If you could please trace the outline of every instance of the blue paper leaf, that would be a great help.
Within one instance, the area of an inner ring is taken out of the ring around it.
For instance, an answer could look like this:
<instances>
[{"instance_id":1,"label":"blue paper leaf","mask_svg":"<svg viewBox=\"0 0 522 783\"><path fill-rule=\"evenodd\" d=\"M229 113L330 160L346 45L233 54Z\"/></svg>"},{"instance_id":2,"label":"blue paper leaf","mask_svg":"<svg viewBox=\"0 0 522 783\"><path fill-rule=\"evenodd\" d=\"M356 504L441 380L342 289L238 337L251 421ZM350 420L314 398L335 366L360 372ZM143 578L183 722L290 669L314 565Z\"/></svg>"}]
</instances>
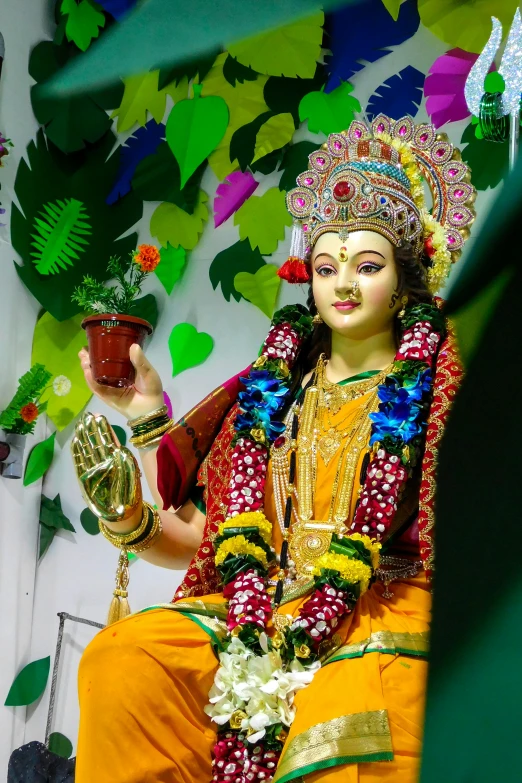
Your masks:
<instances>
[{"instance_id":1,"label":"blue paper leaf","mask_svg":"<svg viewBox=\"0 0 522 783\"><path fill-rule=\"evenodd\" d=\"M128 11L132 9L137 4L138 0L97 0L98 4L107 12L111 14L118 21L122 19Z\"/></svg>"},{"instance_id":2,"label":"blue paper leaf","mask_svg":"<svg viewBox=\"0 0 522 783\"><path fill-rule=\"evenodd\" d=\"M329 45L332 55L327 65L329 76L325 92L331 92L343 81L347 81L365 65L360 60L372 63L389 53L390 47L398 45L412 37L418 29L420 21L417 6L417 0L405 0L400 7L398 18L395 22L381 0L367 0L356 4L352 4L328 14L326 28L330 36Z\"/></svg>"},{"instance_id":3,"label":"blue paper leaf","mask_svg":"<svg viewBox=\"0 0 522 783\"><path fill-rule=\"evenodd\" d=\"M152 118L144 127L138 128L134 134L128 138L124 145L120 146L120 165L115 183L105 202L110 205L114 203L129 192L131 188L131 181L138 165L145 158L155 153L159 145L165 138L165 125L156 123Z\"/></svg>"},{"instance_id":4,"label":"blue paper leaf","mask_svg":"<svg viewBox=\"0 0 522 783\"><path fill-rule=\"evenodd\" d=\"M419 106L423 96L424 74L412 66L408 66L382 83L370 98L366 110L368 118L371 122L378 114L382 113L393 119L397 120L408 114L413 118L417 114Z\"/></svg>"}]
</instances>

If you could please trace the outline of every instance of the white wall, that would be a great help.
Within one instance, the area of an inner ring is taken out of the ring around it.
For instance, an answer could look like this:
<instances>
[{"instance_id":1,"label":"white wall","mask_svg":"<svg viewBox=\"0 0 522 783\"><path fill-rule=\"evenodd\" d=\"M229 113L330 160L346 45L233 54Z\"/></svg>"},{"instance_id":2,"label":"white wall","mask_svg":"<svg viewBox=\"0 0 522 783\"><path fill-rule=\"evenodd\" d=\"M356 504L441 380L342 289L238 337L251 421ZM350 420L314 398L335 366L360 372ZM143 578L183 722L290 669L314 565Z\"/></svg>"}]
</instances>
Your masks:
<instances>
[{"instance_id":1,"label":"white wall","mask_svg":"<svg viewBox=\"0 0 522 783\"><path fill-rule=\"evenodd\" d=\"M89 536L82 528L78 517L84 506L76 482L68 449L73 426L58 434L54 464L45 478L44 493L51 497L60 492L64 512L76 527L76 534L60 532L36 569L39 485L24 488L21 482L0 481L0 615L2 619L0 690L2 702L16 672L30 660L54 653L58 623L57 612L64 611L103 623L112 592L117 553L101 536ZM244 367L254 358L270 324L264 314L245 301L226 303L219 289L214 293L208 277L208 267L216 253L239 239L232 219L215 231L211 219L196 250L190 256L186 273L169 298L154 278L148 288L158 295L161 311L159 325L146 353L159 370L174 407L174 416L180 416L215 386ZM48 27L46 0L3 0L2 30L6 45L6 60L0 88L0 129L17 144L0 176L2 187L0 199L9 212L17 163L37 129L29 101L28 55L32 46L44 37ZM8 243L8 229L0 229L2 339L0 343L0 406L8 402L18 376L29 367L32 336L38 306L19 281L12 264L14 254ZM366 68L354 78L355 93L363 105L381 82L410 63L426 74L434 59L446 50L445 45L422 28L415 37L378 62ZM60 670L53 731L61 731L74 742L77 729L76 671L82 651L95 630L67 622ZM44 739L50 685L40 701L28 708L24 726L24 710L0 707L0 770L5 770L10 751L24 742ZM204 364L172 379L167 340L173 325L186 320L215 337L215 350ZM133 610L170 600L183 574L159 569L137 560L131 566L130 600ZM140 225L140 241L149 242L148 223L155 205L148 204ZM474 232L475 236L492 195L489 191L477 198L478 219ZM281 294L280 305L304 299L304 294L285 286ZM210 170L201 185L209 195L210 206L218 183ZM124 425L123 421L93 400L87 408L109 414L110 423ZM467 120L447 128L452 141L458 143ZM278 174L264 178L256 195L277 183ZM272 259L278 264L286 257L289 236ZM39 440L46 436L47 424L41 423L35 437ZM299 129L294 139L320 138ZM416 119L427 119L423 107Z\"/></svg>"}]
</instances>

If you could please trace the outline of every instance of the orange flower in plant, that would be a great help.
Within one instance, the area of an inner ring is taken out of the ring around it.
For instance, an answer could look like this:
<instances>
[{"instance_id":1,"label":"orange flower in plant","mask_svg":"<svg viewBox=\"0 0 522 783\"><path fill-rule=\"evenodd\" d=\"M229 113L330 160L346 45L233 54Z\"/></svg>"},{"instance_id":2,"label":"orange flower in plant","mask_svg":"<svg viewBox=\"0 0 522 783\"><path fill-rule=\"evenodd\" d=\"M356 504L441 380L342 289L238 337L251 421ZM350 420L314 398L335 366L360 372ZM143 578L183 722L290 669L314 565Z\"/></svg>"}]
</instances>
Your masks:
<instances>
[{"instance_id":1,"label":"orange flower in plant","mask_svg":"<svg viewBox=\"0 0 522 783\"><path fill-rule=\"evenodd\" d=\"M138 251L133 260L138 264L143 272L151 272L155 270L160 260L160 252L155 246L144 244L138 246Z\"/></svg>"},{"instance_id":2,"label":"orange flower in plant","mask_svg":"<svg viewBox=\"0 0 522 783\"><path fill-rule=\"evenodd\" d=\"M31 402L23 406L20 411L20 415L23 420L27 423L31 423L36 420L39 414L39 410L36 404Z\"/></svg>"}]
</instances>

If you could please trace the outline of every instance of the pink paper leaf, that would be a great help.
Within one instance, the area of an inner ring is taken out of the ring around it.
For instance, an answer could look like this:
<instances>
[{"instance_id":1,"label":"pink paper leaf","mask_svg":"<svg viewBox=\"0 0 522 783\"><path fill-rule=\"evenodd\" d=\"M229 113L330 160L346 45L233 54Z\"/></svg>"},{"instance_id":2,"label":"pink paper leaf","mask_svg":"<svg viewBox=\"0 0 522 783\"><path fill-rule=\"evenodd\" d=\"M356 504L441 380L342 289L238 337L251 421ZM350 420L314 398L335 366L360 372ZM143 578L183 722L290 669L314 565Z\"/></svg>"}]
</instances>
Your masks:
<instances>
[{"instance_id":1,"label":"pink paper leaf","mask_svg":"<svg viewBox=\"0 0 522 783\"><path fill-rule=\"evenodd\" d=\"M446 123L459 121L470 116L464 94L465 83L469 73L478 56L474 53L467 52L458 48L454 48L437 58L430 69L424 84L424 93L427 99L426 110L433 124L438 128Z\"/></svg>"},{"instance_id":2,"label":"pink paper leaf","mask_svg":"<svg viewBox=\"0 0 522 783\"><path fill-rule=\"evenodd\" d=\"M259 183L254 178L250 172L239 172L230 173L224 182L219 185L216 191L216 195L214 201L214 224L216 228L228 219L231 215L235 213L257 188Z\"/></svg>"},{"instance_id":3,"label":"pink paper leaf","mask_svg":"<svg viewBox=\"0 0 522 783\"><path fill-rule=\"evenodd\" d=\"M168 394L164 391L163 393L164 403L167 407L167 412L170 418L172 418L173 413L172 404Z\"/></svg>"}]
</instances>

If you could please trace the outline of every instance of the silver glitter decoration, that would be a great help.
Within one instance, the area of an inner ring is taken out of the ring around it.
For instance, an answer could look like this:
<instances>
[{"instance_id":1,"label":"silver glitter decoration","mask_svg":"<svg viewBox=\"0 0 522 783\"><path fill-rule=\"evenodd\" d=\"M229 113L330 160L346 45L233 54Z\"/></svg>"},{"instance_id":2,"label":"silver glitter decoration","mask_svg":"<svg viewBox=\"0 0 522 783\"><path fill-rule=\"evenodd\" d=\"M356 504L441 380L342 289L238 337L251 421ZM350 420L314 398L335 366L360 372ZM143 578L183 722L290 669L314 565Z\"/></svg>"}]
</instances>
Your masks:
<instances>
[{"instance_id":1,"label":"silver glitter decoration","mask_svg":"<svg viewBox=\"0 0 522 783\"><path fill-rule=\"evenodd\" d=\"M471 69L465 84L464 92L467 105L470 112L475 116L479 116L481 99L484 94L484 81L502 40L502 26L499 20L492 16L492 21L493 29L486 45Z\"/></svg>"},{"instance_id":2,"label":"silver glitter decoration","mask_svg":"<svg viewBox=\"0 0 522 783\"><path fill-rule=\"evenodd\" d=\"M504 79L505 83L505 89L501 99L501 110L503 115L509 114L518 109L522 90L522 21L519 9L517 8L511 27L501 63L498 70Z\"/></svg>"}]
</instances>

